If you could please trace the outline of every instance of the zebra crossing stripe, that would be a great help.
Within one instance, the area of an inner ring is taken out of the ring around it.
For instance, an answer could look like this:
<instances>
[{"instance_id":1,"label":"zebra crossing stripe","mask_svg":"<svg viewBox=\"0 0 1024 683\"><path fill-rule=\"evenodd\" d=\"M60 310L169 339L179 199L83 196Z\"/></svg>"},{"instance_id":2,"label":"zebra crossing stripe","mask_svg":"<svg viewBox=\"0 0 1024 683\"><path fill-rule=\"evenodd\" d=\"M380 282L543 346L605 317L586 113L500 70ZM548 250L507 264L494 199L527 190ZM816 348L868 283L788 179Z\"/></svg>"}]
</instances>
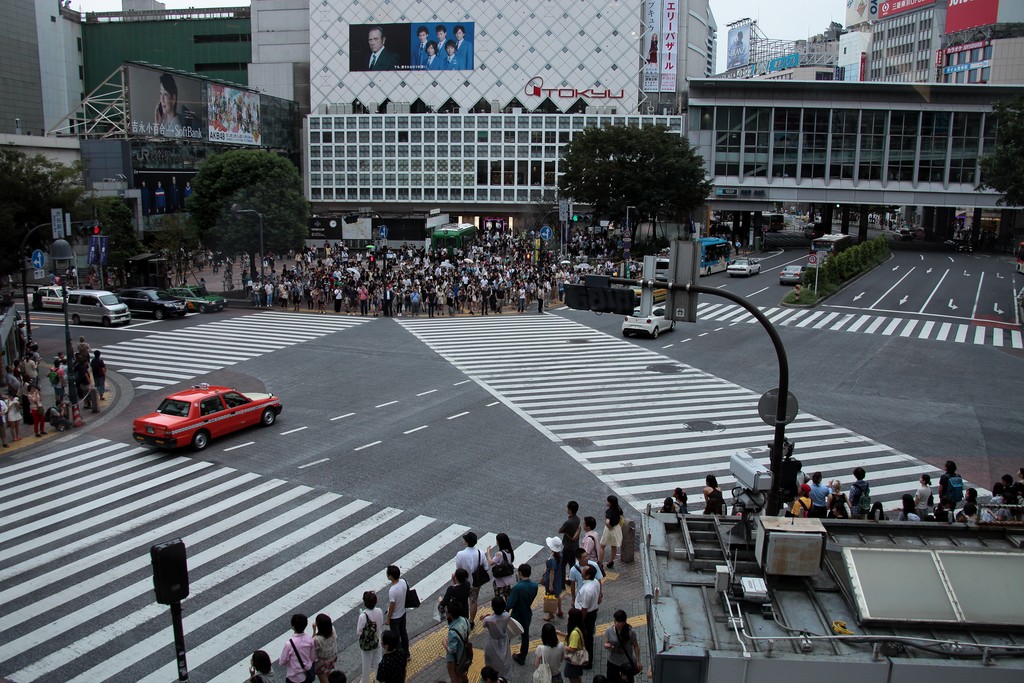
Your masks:
<instances>
[{"instance_id":1,"label":"zebra crossing stripe","mask_svg":"<svg viewBox=\"0 0 1024 683\"><path fill-rule=\"evenodd\" d=\"M910 319L904 327L900 334L901 337L910 337L917 325L919 321L915 319Z\"/></svg>"},{"instance_id":2,"label":"zebra crossing stripe","mask_svg":"<svg viewBox=\"0 0 1024 683\"><path fill-rule=\"evenodd\" d=\"M966 325L961 324L957 326L957 330L954 341L957 343L965 343L969 327Z\"/></svg>"},{"instance_id":3,"label":"zebra crossing stripe","mask_svg":"<svg viewBox=\"0 0 1024 683\"><path fill-rule=\"evenodd\" d=\"M939 341L944 341L947 339L952 327L951 323L945 322L941 323L939 331L936 338Z\"/></svg>"},{"instance_id":4,"label":"zebra crossing stripe","mask_svg":"<svg viewBox=\"0 0 1024 683\"><path fill-rule=\"evenodd\" d=\"M872 334L888 319L880 316L874 319L871 323L865 330L865 334Z\"/></svg>"},{"instance_id":5,"label":"zebra crossing stripe","mask_svg":"<svg viewBox=\"0 0 1024 683\"><path fill-rule=\"evenodd\" d=\"M1022 333L1018 330L1012 330L1010 334L1011 344L1014 349L1019 349L1024 348L1024 344L1022 344Z\"/></svg>"},{"instance_id":6,"label":"zebra crossing stripe","mask_svg":"<svg viewBox=\"0 0 1024 683\"><path fill-rule=\"evenodd\" d=\"M759 421L756 411L757 394L609 335L599 342L600 334L582 325L551 316L478 325L469 320L436 324L426 320L400 321L401 325L504 403L561 448L563 452L623 496L623 500L641 510L647 503L660 503L666 492L682 484L699 488L709 472L728 482L728 460L733 453L744 449L762 460L767 459L765 444L771 441L773 429ZM828 476L850 484L852 463L866 463L873 489L896 500L921 473L940 474L933 466L814 416L801 412L786 432L800 443L801 458ZM885 327L891 334L914 335L919 326L901 318L800 310L787 317L788 326L839 325L860 329ZM641 361L633 376L651 366L675 365L678 373L646 373L626 397L620 392L620 383L607 379L623 376L616 363ZM559 348L559 361L572 367L560 371L553 369L547 355L554 346ZM585 337L592 343L559 345ZM546 370L534 375L534 365Z\"/></svg>"},{"instance_id":7,"label":"zebra crossing stripe","mask_svg":"<svg viewBox=\"0 0 1024 683\"><path fill-rule=\"evenodd\" d=\"M992 328L993 338L993 345L997 347L1003 347L1003 342L1004 332L1002 328Z\"/></svg>"},{"instance_id":8,"label":"zebra crossing stripe","mask_svg":"<svg viewBox=\"0 0 1024 683\"><path fill-rule=\"evenodd\" d=\"M919 339L928 339L935 324L935 321L924 321L921 331L918 336Z\"/></svg>"},{"instance_id":9,"label":"zebra crossing stripe","mask_svg":"<svg viewBox=\"0 0 1024 683\"><path fill-rule=\"evenodd\" d=\"M886 336L891 336L894 332L904 321L898 318L892 320L889 324L883 331L882 334Z\"/></svg>"},{"instance_id":10,"label":"zebra crossing stripe","mask_svg":"<svg viewBox=\"0 0 1024 683\"><path fill-rule=\"evenodd\" d=\"M986 328L983 326L978 326L975 328L974 341L975 345L983 345L985 341L985 336Z\"/></svg>"}]
</instances>

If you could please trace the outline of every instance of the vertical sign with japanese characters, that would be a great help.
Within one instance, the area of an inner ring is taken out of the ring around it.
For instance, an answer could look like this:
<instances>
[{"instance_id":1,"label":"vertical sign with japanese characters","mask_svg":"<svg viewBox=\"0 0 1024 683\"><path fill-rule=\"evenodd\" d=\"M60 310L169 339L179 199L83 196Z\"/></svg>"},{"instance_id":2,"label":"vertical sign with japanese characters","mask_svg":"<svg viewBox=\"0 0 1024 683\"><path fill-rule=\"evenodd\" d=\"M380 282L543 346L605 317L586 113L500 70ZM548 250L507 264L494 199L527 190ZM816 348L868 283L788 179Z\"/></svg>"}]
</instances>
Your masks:
<instances>
[{"instance_id":1,"label":"vertical sign with japanese characters","mask_svg":"<svg viewBox=\"0 0 1024 683\"><path fill-rule=\"evenodd\" d=\"M676 92L677 62L679 31L679 10L677 0L663 0L662 20L661 24L663 36L659 52L661 80L660 87L660 92Z\"/></svg>"},{"instance_id":2,"label":"vertical sign with japanese characters","mask_svg":"<svg viewBox=\"0 0 1024 683\"><path fill-rule=\"evenodd\" d=\"M663 14L663 0L648 0L644 16L645 30L642 55L645 61L643 72L643 91L648 92L659 92L659 66L660 42L662 34L660 25Z\"/></svg>"}]
</instances>

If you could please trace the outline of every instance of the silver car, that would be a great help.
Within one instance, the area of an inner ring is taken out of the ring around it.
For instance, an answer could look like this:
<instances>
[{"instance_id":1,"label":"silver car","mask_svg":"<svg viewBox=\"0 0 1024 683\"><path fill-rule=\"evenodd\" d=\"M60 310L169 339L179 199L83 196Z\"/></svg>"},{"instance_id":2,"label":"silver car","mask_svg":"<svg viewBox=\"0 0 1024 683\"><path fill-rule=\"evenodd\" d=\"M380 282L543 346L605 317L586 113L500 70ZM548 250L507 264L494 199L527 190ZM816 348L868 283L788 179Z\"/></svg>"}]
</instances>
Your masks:
<instances>
[{"instance_id":1,"label":"silver car","mask_svg":"<svg viewBox=\"0 0 1024 683\"><path fill-rule=\"evenodd\" d=\"M780 273L780 284L798 284L802 282L805 266L797 265L790 265L784 267Z\"/></svg>"}]
</instances>

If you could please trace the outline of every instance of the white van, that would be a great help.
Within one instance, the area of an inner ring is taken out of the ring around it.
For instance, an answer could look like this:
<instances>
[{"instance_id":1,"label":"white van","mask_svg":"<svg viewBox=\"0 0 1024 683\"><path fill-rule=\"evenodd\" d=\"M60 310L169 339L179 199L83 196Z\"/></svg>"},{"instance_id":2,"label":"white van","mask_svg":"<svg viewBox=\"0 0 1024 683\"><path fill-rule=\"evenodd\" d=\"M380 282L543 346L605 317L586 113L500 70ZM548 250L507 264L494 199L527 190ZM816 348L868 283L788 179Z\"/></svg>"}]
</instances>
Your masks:
<instances>
[{"instance_id":1,"label":"white van","mask_svg":"<svg viewBox=\"0 0 1024 683\"><path fill-rule=\"evenodd\" d=\"M131 320L131 315L128 307L124 304L111 292L103 290L68 290L68 313L73 323L77 325L85 322L101 324L106 327L116 324L128 324Z\"/></svg>"}]
</instances>

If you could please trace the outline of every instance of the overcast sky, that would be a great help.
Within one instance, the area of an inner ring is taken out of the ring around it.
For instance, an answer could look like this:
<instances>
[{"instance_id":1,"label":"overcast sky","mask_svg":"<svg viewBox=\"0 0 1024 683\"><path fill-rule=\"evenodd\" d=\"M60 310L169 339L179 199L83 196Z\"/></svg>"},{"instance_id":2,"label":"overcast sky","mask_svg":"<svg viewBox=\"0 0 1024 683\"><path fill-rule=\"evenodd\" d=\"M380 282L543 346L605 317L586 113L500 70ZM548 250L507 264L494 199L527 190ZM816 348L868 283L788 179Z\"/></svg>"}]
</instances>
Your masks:
<instances>
[{"instance_id":1,"label":"overcast sky","mask_svg":"<svg viewBox=\"0 0 1024 683\"><path fill-rule=\"evenodd\" d=\"M832 20L844 23L846 4L845 0L711 0L711 6L719 28L718 53L717 57L718 71L724 70L728 28L727 24L743 18L756 19L761 30L768 38L782 40L799 40L823 32ZM250 2L234 0L165 0L167 9L224 7L229 6L247 6ZM83 12L96 11L120 11L121 5L120 0L72 0L72 8Z\"/></svg>"}]
</instances>

